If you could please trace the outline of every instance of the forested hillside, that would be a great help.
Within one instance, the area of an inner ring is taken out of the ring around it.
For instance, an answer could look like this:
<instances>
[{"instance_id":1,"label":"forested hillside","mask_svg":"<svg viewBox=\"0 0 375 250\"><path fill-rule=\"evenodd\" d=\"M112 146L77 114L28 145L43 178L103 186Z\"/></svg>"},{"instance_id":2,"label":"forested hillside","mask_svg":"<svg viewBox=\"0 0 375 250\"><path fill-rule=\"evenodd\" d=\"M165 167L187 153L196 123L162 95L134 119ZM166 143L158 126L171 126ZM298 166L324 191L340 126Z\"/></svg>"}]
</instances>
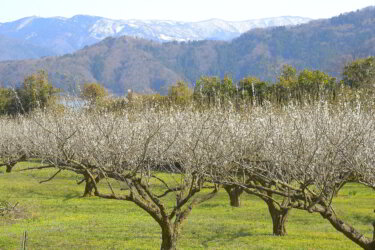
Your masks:
<instances>
[{"instance_id":1,"label":"forested hillside","mask_svg":"<svg viewBox=\"0 0 375 250\"><path fill-rule=\"evenodd\" d=\"M24 77L40 69L45 69L49 74L50 80L55 86L65 89L74 89L76 85L86 82L99 82L116 94L123 94L130 88L139 92L156 92L165 93L168 86L179 80L185 80L192 84L202 75L211 75L223 77L226 73L232 75L235 81L249 75L257 76L263 80L273 81L279 74L284 64L289 64L299 69L307 68L321 70L333 76L339 76L345 64L357 58L375 55L375 8L370 7L362 10L341 15L330 19L314 21L307 24L290 27L281 27L253 30L230 42L224 42L212 41L159 43L130 37L108 38L97 44L83 49L73 54L59 57L50 57L37 60L31 60L4 62L0 63L1 84L6 85L20 83Z\"/></svg>"},{"instance_id":2,"label":"forested hillside","mask_svg":"<svg viewBox=\"0 0 375 250\"><path fill-rule=\"evenodd\" d=\"M0 61L11 60L18 60L26 58L37 58L49 55L53 52L52 51L43 47L38 46L19 40L6 37L2 35L0 35Z\"/></svg>"}]
</instances>

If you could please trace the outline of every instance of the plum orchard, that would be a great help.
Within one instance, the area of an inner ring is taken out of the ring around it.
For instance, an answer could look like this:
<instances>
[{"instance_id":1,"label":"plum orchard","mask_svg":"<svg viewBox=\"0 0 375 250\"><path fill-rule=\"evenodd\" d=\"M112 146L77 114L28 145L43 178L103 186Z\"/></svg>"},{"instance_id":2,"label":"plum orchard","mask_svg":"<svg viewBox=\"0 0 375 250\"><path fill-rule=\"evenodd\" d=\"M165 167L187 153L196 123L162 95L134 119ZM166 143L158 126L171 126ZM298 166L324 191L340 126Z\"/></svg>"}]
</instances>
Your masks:
<instances>
[{"instance_id":1,"label":"plum orchard","mask_svg":"<svg viewBox=\"0 0 375 250\"><path fill-rule=\"evenodd\" d=\"M331 205L333 199L344 185L349 182L360 183L375 189L374 153L375 145L375 130L374 115L372 109L365 111L357 107L353 109L347 107L346 109L332 108L324 106L305 107L299 108L291 107L277 113L273 112L264 113L254 124L258 128L251 138L251 143L242 140L242 144L237 143L237 148L243 149L240 157L236 156L235 162L222 168L216 168L216 182L239 187L248 192L256 195L266 201L274 224L274 233L285 231L284 223L289 209L294 208L305 210L311 213L318 213L331 224L337 230L364 249L375 249L375 243L374 238L367 238L353 227L340 219Z\"/></svg>"},{"instance_id":2,"label":"plum orchard","mask_svg":"<svg viewBox=\"0 0 375 250\"><path fill-rule=\"evenodd\" d=\"M20 161L23 161L27 159L27 151L23 142L25 139L24 128L22 123L26 119L13 119L5 117L1 117L0 120L0 168L5 167L7 173L10 173L15 165Z\"/></svg>"},{"instance_id":3,"label":"plum orchard","mask_svg":"<svg viewBox=\"0 0 375 250\"><path fill-rule=\"evenodd\" d=\"M62 116L40 113L30 119L30 126L25 127L27 130L29 147L34 156L55 167L61 169L70 170L83 175L92 186L95 195L103 198L129 201L133 202L150 215L160 226L162 233L162 244L161 249L175 249L182 224L195 206L215 196L218 190L217 185L208 183L205 176L206 168L211 167L213 162L226 162L226 149L217 143L223 140L219 137L224 134L226 117L220 117L208 112L204 113L190 112L160 112L146 111L144 112L117 114L100 114L66 113ZM97 183L98 177L108 184L110 192L104 194ZM210 190L207 192L199 192L205 188ZM175 201L170 202L172 195Z\"/></svg>"},{"instance_id":4,"label":"plum orchard","mask_svg":"<svg viewBox=\"0 0 375 250\"><path fill-rule=\"evenodd\" d=\"M354 182L375 188L374 158L375 154L375 125L373 109L363 109L359 106L332 107L325 103L312 106L289 106L278 108L265 105L244 111L225 110L212 108L208 110L180 109L156 110L116 113L69 111L59 114L44 112L36 112L26 117L13 120L2 119L0 158L7 159L8 155L35 157L57 170L51 179L64 169L81 175L86 183L85 194L92 194L105 199L114 199L132 202L149 214L161 228L161 249L176 249L182 226L194 207L214 197L220 186L224 186L235 201L243 191L258 196L267 203L272 220L274 235L284 235L286 218L290 209L301 209L311 213L319 213L337 230L364 249L375 249L375 239L367 237L339 218L330 203L345 183ZM13 128L15 133L9 133Z\"/></svg>"}]
</instances>

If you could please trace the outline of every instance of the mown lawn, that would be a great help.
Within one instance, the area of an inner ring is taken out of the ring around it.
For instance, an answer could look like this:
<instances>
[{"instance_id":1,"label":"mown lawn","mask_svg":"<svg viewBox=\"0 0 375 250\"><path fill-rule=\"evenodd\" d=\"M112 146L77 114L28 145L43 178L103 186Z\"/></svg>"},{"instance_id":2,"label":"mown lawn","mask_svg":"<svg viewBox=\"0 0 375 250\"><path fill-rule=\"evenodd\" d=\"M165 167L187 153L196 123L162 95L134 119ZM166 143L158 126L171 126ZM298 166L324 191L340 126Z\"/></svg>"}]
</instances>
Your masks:
<instances>
[{"instance_id":1,"label":"mown lawn","mask_svg":"<svg viewBox=\"0 0 375 250\"><path fill-rule=\"evenodd\" d=\"M99 199L95 197L87 198L81 198L84 186L75 184L78 177L73 174L66 172L60 175L50 182L39 185L39 181L47 178L55 172L51 170L42 170L29 172L17 173L17 169L31 165L23 163L15 168L13 174L0 173L0 200L7 200L13 203L19 202L19 207L22 211L19 217L11 219L0 216L0 249L19 249L22 235L25 229L28 233L28 249L160 249L160 230L156 222L141 209L129 202ZM217 197L195 208L185 224L179 244L179 249L360 249L340 233L335 231L331 225L317 214L310 214L304 211L293 210L290 214L287 226L288 235L284 237L278 237L272 236L272 225L265 203L257 198L246 194L242 195L242 208L231 208L225 191L221 190ZM341 192L334 202L335 211L342 218L353 225L368 237L372 237L372 228L371 223L375 218L373 211L375 207L374 190L356 185L347 185Z\"/></svg>"}]
</instances>

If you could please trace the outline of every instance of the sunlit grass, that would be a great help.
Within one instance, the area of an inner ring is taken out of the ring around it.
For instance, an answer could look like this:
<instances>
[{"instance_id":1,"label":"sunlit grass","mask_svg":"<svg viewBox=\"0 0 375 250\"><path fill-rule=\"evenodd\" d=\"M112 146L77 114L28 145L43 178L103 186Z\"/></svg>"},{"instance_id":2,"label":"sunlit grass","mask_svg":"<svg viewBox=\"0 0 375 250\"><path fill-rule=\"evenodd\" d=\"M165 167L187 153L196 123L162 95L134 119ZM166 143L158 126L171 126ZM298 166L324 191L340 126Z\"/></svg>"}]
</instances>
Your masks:
<instances>
[{"instance_id":1,"label":"sunlit grass","mask_svg":"<svg viewBox=\"0 0 375 250\"><path fill-rule=\"evenodd\" d=\"M22 233L27 230L29 238L28 245L30 249L160 249L160 229L154 220L134 204L129 202L99 199L95 197L81 198L84 186L75 184L80 178L72 173L64 172L52 181L39 185L40 180L46 179L53 174L54 170L45 170L17 173L18 165L12 174L0 173L0 199L7 200L13 203L18 202L23 209L24 217L14 220L0 219L0 249L19 249ZM179 245L179 249L359 249L355 244L333 229L331 225L317 214L310 214L304 211L291 210L287 226L288 235L284 237L272 237L272 224L265 203L256 197L242 194L242 208L230 208L228 197L222 189L217 197L195 208L185 223ZM343 219L352 224L368 237L372 237L372 228L371 223L375 218L373 211L375 207L374 191L358 185L347 185L335 199L334 206L336 213ZM21 167L31 165L23 163Z\"/></svg>"}]
</instances>

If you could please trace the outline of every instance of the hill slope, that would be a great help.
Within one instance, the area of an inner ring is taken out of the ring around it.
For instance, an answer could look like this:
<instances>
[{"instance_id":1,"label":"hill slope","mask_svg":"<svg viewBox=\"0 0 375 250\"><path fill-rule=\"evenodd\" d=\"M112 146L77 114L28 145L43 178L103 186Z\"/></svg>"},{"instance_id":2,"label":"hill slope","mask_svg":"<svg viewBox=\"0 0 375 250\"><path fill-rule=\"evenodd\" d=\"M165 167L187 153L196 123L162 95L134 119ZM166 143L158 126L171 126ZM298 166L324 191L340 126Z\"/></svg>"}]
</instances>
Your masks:
<instances>
[{"instance_id":1,"label":"hill slope","mask_svg":"<svg viewBox=\"0 0 375 250\"><path fill-rule=\"evenodd\" d=\"M51 55L52 51L48 49L22 41L15 39L9 38L2 35L0 35L0 61L11 60L16 60L28 58L39 58L45 56Z\"/></svg>"},{"instance_id":2,"label":"hill slope","mask_svg":"<svg viewBox=\"0 0 375 250\"><path fill-rule=\"evenodd\" d=\"M198 22L182 22L162 20L115 20L94 16L78 15L71 18L54 17L50 18L28 17L12 22L0 24L0 35L15 39L35 45L43 47L50 51L50 56L71 53L88 45L91 45L100 41L107 37L132 36L157 41L163 42L175 40L180 41L212 39L210 40L230 40L253 28L261 28L275 26L293 25L307 22L312 19L300 17L282 17L259 19L237 22L230 22L222 20L214 19ZM19 53L12 59L29 58L27 53L23 54ZM4 47L4 49L10 50L12 47Z\"/></svg>"},{"instance_id":3,"label":"hill slope","mask_svg":"<svg viewBox=\"0 0 375 250\"><path fill-rule=\"evenodd\" d=\"M179 80L185 80L193 83L202 75L213 75L222 76L227 73L231 74L236 80L249 75L257 76L265 80L274 80L278 74L283 64L288 63L300 69L305 68L322 70L335 76L339 76L341 70L345 63L355 58L375 55L375 8L370 7L359 11L353 12L329 19L314 21L303 25L252 30L230 42L208 41L159 43L130 37L108 38L97 44L83 49L73 54L60 57L50 57L37 60L30 60L0 63L0 70L1 80L4 84L20 82L25 75L42 68L47 70L50 74L51 80L56 86L68 89L76 84L91 81L100 82L115 93L122 94L129 88L142 92L165 92L168 85L172 84Z\"/></svg>"}]
</instances>

